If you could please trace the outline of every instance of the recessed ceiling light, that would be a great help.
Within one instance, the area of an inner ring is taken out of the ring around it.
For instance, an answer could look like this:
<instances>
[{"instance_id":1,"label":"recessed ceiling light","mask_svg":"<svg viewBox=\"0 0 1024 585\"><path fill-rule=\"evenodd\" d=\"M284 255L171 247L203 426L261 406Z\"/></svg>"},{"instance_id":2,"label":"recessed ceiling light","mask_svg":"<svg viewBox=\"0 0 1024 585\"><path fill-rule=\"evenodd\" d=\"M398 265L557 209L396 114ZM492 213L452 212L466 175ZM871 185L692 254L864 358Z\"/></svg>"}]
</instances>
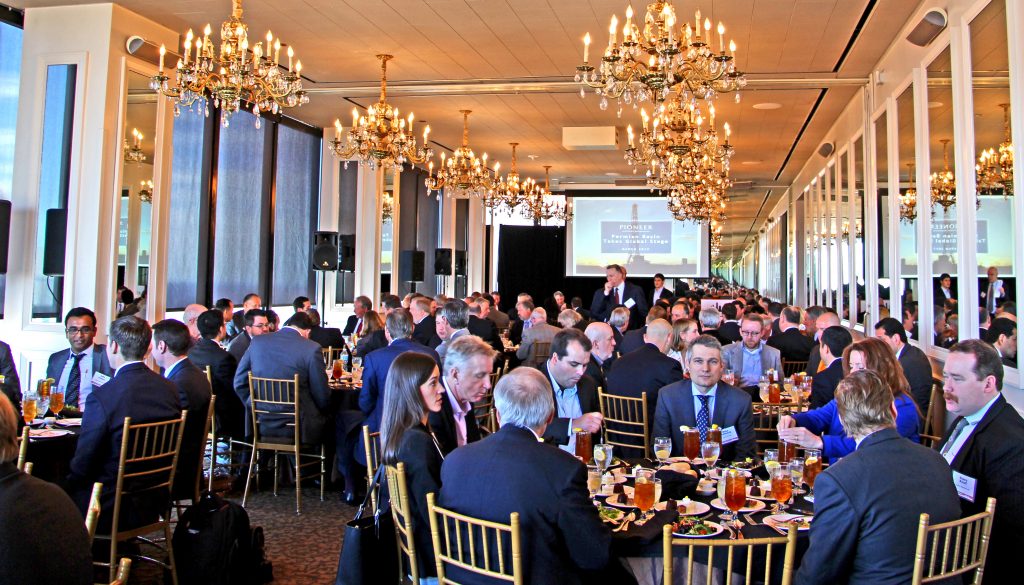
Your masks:
<instances>
[{"instance_id":1,"label":"recessed ceiling light","mask_svg":"<svg viewBox=\"0 0 1024 585\"><path fill-rule=\"evenodd\" d=\"M608 176L621 176L621 174L617 172L606 172L605 175Z\"/></svg>"},{"instance_id":2,"label":"recessed ceiling light","mask_svg":"<svg viewBox=\"0 0 1024 585\"><path fill-rule=\"evenodd\" d=\"M773 102L766 102L762 103L758 103L751 106L755 109L764 110L772 110L779 109L783 106L781 104Z\"/></svg>"},{"instance_id":3,"label":"recessed ceiling light","mask_svg":"<svg viewBox=\"0 0 1024 585\"><path fill-rule=\"evenodd\" d=\"M928 107L931 108L938 108L943 106L944 105L942 102L936 101L931 101L929 102L928 103Z\"/></svg>"},{"instance_id":4,"label":"recessed ceiling light","mask_svg":"<svg viewBox=\"0 0 1024 585\"><path fill-rule=\"evenodd\" d=\"M540 156L535 154L531 154L526 156L532 161L534 161L538 159L539 157Z\"/></svg>"},{"instance_id":5,"label":"recessed ceiling light","mask_svg":"<svg viewBox=\"0 0 1024 585\"><path fill-rule=\"evenodd\" d=\"M747 160L745 161L741 161L741 163L739 164L746 165L755 165L760 164L764 161L756 160Z\"/></svg>"}]
</instances>

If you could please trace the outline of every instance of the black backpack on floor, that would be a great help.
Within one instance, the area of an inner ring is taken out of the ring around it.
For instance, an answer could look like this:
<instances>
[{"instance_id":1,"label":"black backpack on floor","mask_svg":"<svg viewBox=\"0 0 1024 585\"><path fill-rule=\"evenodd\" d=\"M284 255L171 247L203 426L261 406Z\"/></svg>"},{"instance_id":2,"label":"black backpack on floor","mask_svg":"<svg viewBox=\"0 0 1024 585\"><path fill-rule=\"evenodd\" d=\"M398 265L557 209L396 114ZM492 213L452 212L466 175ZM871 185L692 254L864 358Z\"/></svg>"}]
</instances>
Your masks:
<instances>
[{"instance_id":1,"label":"black backpack on floor","mask_svg":"<svg viewBox=\"0 0 1024 585\"><path fill-rule=\"evenodd\" d=\"M248 513L239 505L207 492L198 502L187 508L180 518L173 535L173 546L179 585L260 585L272 580L272 564L265 560L262 527L250 528Z\"/></svg>"}]
</instances>

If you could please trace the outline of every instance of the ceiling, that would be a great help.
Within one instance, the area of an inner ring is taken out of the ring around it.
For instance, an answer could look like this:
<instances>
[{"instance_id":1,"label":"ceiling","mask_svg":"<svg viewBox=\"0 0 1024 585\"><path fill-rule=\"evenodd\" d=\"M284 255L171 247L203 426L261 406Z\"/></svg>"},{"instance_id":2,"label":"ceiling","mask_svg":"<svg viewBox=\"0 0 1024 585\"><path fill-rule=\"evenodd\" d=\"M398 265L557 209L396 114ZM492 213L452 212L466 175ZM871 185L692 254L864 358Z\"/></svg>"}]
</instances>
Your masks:
<instances>
[{"instance_id":1,"label":"ceiling","mask_svg":"<svg viewBox=\"0 0 1024 585\"><path fill-rule=\"evenodd\" d=\"M477 153L486 152L507 171L511 154L508 142L519 142L520 173L542 178L544 165L552 165L552 177L567 181L610 181L633 174L618 151L567 151L561 146L562 126L637 125L639 116L629 108L618 118L614 104L603 112L592 92L582 100L570 81L582 57L582 36L589 31L600 47L612 13L623 19L624 0L249 0L244 3L244 19L253 38L262 38L268 29L294 47L301 61L312 101L288 114L313 125L329 128L336 117L347 123L353 104L364 107L375 101L370 90L379 82L378 52L395 55L388 68L389 102L404 112L415 112L418 126L428 121L436 150L458 147L461 137L461 109L470 109L470 144ZM777 186L789 183L817 149L825 133L895 37L918 3L905 0L678 0L674 3L681 20L699 8L702 14L722 23L737 45L737 65L752 81L737 105L729 95L716 102L720 120L728 120L734 132L733 177L736 181L723 231L723 252L740 251L786 190ZM229 0L117 0L117 4L181 32L224 21L231 9ZM18 8L90 3L96 0L12 0ZM446 96L430 92L453 82L478 84L481 79L491 82L487 87L445 89ZM810 79L796 85L772 84L781 77ZM778 103L778 109L754 109L755 104ZM645 2L638 0L633 7L642 11Z\"/></svg>"}]
</instances>

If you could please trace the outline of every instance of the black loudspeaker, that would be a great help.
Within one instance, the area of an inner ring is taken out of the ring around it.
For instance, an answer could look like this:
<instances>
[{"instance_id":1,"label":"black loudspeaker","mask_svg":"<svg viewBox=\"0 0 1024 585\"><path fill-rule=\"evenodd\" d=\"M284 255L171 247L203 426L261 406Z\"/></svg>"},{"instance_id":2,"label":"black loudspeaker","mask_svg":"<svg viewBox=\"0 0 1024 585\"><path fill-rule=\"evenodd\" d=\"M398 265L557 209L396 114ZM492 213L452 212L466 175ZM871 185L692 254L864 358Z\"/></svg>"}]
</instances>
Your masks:
<instances>
[{"instance_id":1,"label":"black loudspeaker","mask_svg":"<svg viewBox=\"0 0 1024 585\"><path fill-rule=\"evenodd\" d=\"M463 250L455 250L455 263L454 268L456 276L467 276L467 251Z\"/></svg>"},{"instance_id":2,"label":"black loudspeaker","mask_svg":"<svg viewBox=\"0 0 1024 585\"><path fill-rule=\"evenodd\" d=\"M439 248L435 250L434 269L435 275L442 276L452 276L452 249L448 248Z\"/></svg>"},{"instance_id":3,"label":"black loudspeaker","mask_svg":"<svg viewBox=\"0 0 1024 585\"><path fill-rule=\"evenodd\" d=\"M339 270L344 271L355 272L355 234L344 234L339 236L340 256L340 263Z\"/></svg>"},{"instance_id":4,"label":"black loudspeaker","mask_svg":"<svg viewBox=\"0 0 1024 585\"><path fill-rule=\"evenodd\" d=\"M47 276L64 276L67 222L67 209L47 209L46 214L45 235L43 259L43 274Z\"/></svg>"},{"instance_id":5,"label":"black loudspeaker","mask_svg":"<svg viewBox=\"0 0 1024 585\"><path fill-rule=\"evenodd\" d=\"M324 271L334 271L338 269L339 253L337 232L318 231L313 234L312 263L313 270Z\"/></svg>"},{"instance_id":6,"label":"black loudspeaker","mask_svg":"<svg viewBox=\"0 0 1024 585\"><path fill-rule=\"evenodd\" d=\"M0 274L7 274L11 212L11 202L8 200L0 200Z\"/></svg>"},{"instance_id":7,"label":"black loudspeaker","mask_svg":"<svg viewBox=\"0 0 1024 585\"><path fill-rule=\"evenodd\" d=\"M423 282L425 270L425 252L417 250L403 250L401 254L400 270L401 276L400 280L403 282Z\"/></svg>"}]
</instances>

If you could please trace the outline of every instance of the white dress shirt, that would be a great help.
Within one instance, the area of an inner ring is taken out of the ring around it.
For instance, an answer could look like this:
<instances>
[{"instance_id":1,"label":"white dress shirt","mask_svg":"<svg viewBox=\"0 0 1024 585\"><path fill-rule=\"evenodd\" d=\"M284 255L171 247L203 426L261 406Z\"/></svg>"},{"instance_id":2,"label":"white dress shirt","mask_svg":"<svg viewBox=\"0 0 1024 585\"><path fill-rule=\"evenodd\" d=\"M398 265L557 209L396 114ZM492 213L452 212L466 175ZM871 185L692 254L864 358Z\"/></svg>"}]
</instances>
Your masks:
<instances>
[{"instance_id":1,"label":"white dress shirt","mask_svg":"<svg viewBox=\"0 0 1024 585\"><path fill-rule=\"evenodd\" d=\"M964 418L967 422L967 424L953 443L950 448L945 451L944 457L949 464L952 464L960 450L967 441L979 423L997 399L999 396L997 395L975 413Z\"/></svg>"},{"instance_id":2,"label":"white dress shirt","mask_svg":"<svg viewBox=\"0 0 1024 585\"><path fill-rule=\"evenodd\" d=\"M80 374L80 378L79 401L77 405L73 405L69 404L68 406L82 410L93 387L92 383L93 371L93 356L95 348L95 344L91 344L85 351L81 352L84 357L80 360L78 365ZM73 349L70 353L57 383L58 391L67 396L66 391L73 361L74 352Z\"/></svg>"}]
</instances>

